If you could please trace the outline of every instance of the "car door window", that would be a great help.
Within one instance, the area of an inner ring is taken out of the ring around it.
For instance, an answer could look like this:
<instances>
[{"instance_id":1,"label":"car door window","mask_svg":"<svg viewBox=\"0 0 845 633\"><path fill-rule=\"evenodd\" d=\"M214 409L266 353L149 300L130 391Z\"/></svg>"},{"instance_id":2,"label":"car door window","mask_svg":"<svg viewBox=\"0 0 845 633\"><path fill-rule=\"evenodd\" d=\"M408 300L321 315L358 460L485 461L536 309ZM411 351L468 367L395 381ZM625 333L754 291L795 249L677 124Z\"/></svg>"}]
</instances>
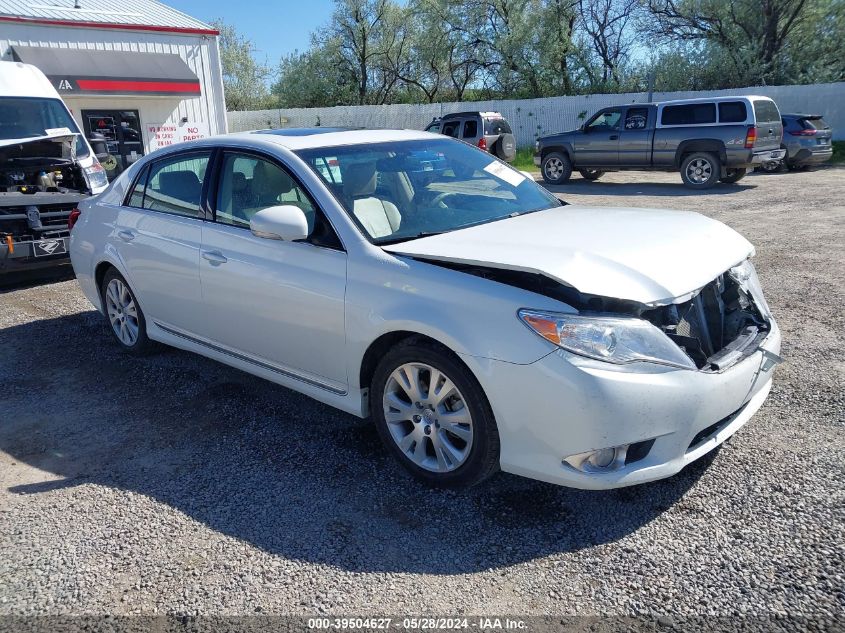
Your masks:
<instances>
[{"instance_id":1,"label":"car door window","mask_svg":"<svg viewBox=\"0 0 845 633\"><path fill-rule=\"evenodd\" d=\"M441 133L450 137L457 138L459 133L460 125L460 121L450 121L443 124L442 127Z\"/></svg>"},{"instance_id":2,"label":"car door window","mask_svg":"<svg viewBox=\"0 0 845 633\"><path fill-rule=\"evenodd\" d=\"M149 166L145 166L142 171L141 175L137 179L131 193L126 201L127 206L138 208L143 208L143 200L147 183L149 171Z\"/></svg>"},{"instance_id":3,"label":"car door window","mask_svg":"<svg viewBox=\"0 0 845 633\"><path fill-rule=\"evenodd\" d=\"M588 131L598 131L618 129L621 117L621 110L613 110L602 113L588 125Z\"/></svg>"},{"instance_id":4,"label":"car door window","mask_svg":"<svg viewBox=\"0 0 845 633\"><path fill-rule=\"evenodd\" d=\"M233 153L225 153L218 190L215 219L219 223L248 228L251 219L260 210L279 205L293 205L303 210L308 221L309 230L314 226L315 206L308 194L299 186L288 171L274 162L256 156Z\"/></svg>"},{"instance_id":5,"label":"car door window","mask_svg":"<svg viewBox=\"0 0 845 633\"><path fill-rule=\"evenodd\" d=\"M200 214L203 183L208 165L210 153L201 154L180 155L155 162L150 169L142 200L142 206L146 209L197 218Z\"/></svg>"},{"instance_id":6,"label":"car door window","mask_svg":"<svg viewBox=\"0 0 845 633\"><path fill-rule=\"evenodd\" d=\"M648 117L648 108L630 108L627 112L625 119L624 126L624 130L635 130L644 129L647 127Z\"/></svg>"},{"instance_id":7,"label":"car door window","mask_svg":"<svg viewBox=\"0 0 845 633\"><path fill-rule=\"evenodd\" d=\"M475 120L468 120L464 122L463 138L475 138L478 134L478 122Z\"/></svg>"}]
</instances>

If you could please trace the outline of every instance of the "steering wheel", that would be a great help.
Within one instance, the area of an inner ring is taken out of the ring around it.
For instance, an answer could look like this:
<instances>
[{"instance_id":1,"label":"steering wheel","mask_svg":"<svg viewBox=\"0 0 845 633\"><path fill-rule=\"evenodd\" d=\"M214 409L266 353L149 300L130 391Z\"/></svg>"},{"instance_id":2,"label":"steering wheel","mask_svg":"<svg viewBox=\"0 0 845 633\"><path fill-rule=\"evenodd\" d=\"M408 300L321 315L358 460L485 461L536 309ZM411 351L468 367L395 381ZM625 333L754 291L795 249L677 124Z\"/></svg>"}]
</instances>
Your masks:
<instances>
[{"instance_id":1,"label":"steering wheel","mask_svg":"<svg viewBox=\"0 0 845 633\"><path fill-rule=\"evenodd\" d=\"M456 192L445 191L439 194L432 200L431 205L434 206L438 206L442 208L449 209L450 207L444 202L449 196L453 196Z\"/></svg>"}]
</instances>

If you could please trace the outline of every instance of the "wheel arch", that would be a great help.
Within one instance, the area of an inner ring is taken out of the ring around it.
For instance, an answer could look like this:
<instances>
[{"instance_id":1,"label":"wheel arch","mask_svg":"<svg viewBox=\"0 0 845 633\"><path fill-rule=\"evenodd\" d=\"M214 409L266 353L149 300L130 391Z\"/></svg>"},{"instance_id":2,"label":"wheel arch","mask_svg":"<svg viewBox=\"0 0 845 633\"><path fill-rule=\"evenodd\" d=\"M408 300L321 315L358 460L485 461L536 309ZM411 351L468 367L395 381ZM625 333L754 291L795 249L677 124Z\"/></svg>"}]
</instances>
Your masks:
<instances>
[{"instance_id":1,"label":"wheel arch","mask_svg":"<svg viewBox=\"0 0 845 633\"><path fill-rule=\"evenodd\" d=\"M570 147L563 142L542 147L540 155L542 160L549 154L555 152L560 152L567 156L574 164L573 157L573 153Z\"/></svg>"},{"instance_id":2,"label":"wheel arch","mask_svg":"<svg viewBox=\"0 0 845 633\"><path fill-rule=\"evenodd\" d=\"M429 335L410 330L394 330L380 335L369 345L363 354L358 374L360 389L369 389L380 359L392 349L401 343L412 340L433 346L448 354L463 366L475 377L474 373L455 351L441 341Z\"/></svg>"},{"instance_id":3,"label":"wheel arch","mask_svg":"<svg viewBox=\"0 0 845 633\"><path fill-rule=\"evenodd\" d=\"M692 139L681 142L676 151L674 162L675 168L680 168L683 161L689 154L700 152L715 153L723 165L727 162L727 152L723 141L716 139Z\"/></svg>"}]
</instances>

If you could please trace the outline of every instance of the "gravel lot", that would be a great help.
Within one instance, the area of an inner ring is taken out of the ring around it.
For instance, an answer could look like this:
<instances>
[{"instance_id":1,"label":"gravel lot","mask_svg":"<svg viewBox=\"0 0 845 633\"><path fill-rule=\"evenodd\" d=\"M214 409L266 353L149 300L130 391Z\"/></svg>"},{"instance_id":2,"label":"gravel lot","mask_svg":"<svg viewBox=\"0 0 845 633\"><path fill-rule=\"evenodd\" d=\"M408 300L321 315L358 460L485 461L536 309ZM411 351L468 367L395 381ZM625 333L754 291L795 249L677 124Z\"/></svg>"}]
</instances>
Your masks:
<instances>
[{"instance_id":1,"label":"gravel lot","mask_svg":"<svg viewBox=\"0 0 845 633\"><path fill-rule=\"evenodd\" d=\"M656 616L784 614L844 618L845 604L845 363L838 341L845 330L845 169L830 168L808 173L758 175L696 195L684 189L677 174L614 173L593 184L576 178L554 191L568 201L596 205L663 207L701 211L736 228L757 246L757 268L783 332L786 363L778 369L770 399L752 421L718 452L664 482L602 493L571 490L502 474L480 488L460 493L425 490L412 483L385 454L371 425L262 380L176 349L138 361L122 355L112 343L103 320L84 299L74 280L12 286L0 294L0 614L443 614L646 614Z\"/></svg>"}]
</instances>

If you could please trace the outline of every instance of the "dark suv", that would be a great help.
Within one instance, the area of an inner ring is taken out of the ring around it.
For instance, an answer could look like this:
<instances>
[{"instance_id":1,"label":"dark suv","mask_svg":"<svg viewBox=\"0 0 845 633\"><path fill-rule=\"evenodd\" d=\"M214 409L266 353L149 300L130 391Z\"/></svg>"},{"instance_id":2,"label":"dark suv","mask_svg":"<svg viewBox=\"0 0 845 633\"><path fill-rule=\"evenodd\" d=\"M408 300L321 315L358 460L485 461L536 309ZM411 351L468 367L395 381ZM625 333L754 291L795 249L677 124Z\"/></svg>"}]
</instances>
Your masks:
<instances>
[{"instance_id":1,"label":"dark suv","mask_svg":"<svg viewBox=\"0 0 845 633\"><path fill-rule=\"evenodd\" d=\"M733 96L617 106L600 110L577 130L539 138L536 144L534 162L540 167L544 180L552 185L567 182L574 168L586 179L595 180L607 171L637 170L679 171L685 186L701 189L712 187L716 182L735 183L745 176L747 168L765 161L782 159L786 152L781 147L782 130L781 116L775 103L767 96Z\"/></svg>"},{"instance_id":2,"label":"dark suv","mask_svg":"<svg viewBox=\"0 0 845 633\"><path fill-rule=\"evenodd\" d=\"M783 162L791 169L798 169L822 163L830 159L833 153L831 128L824 120L821 114L785 114L781 117L784 128L783 145L787 152Z\"/></svg>"},{"instance_id":3,"label":"dark suv","mask_svg":"<svg viewBox=\"0 0 845 633\"><path fill-rule=\"evenodd\" d=\"M516 143L510 126L506 119L498 112L459 112L445 115L435 119L426 127L425 131L439 133L462 140L494 154L499 158L510 163L514 159L516 151Z\"/></svg>"}]
</instances>

